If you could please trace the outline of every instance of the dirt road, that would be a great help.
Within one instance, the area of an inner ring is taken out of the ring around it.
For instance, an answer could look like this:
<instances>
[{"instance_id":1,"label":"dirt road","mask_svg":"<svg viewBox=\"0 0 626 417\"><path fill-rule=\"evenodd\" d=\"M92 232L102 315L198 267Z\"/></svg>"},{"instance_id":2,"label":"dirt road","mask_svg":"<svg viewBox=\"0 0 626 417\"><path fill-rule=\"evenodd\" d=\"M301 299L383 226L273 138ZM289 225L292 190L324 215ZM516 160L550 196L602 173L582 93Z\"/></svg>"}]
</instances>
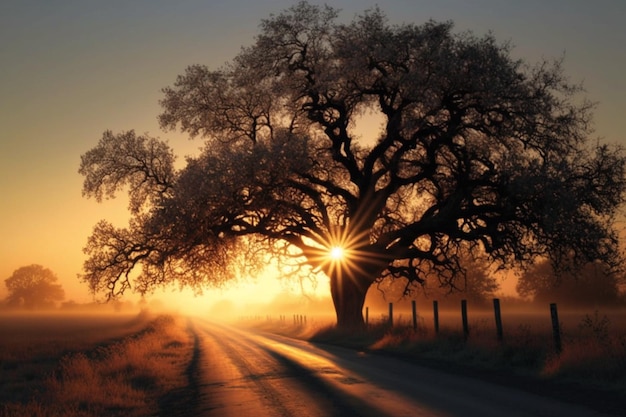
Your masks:
<instances>
[{"instance_id":1,"label":"dirt road","mask_svg":"<svg viewBox=\"0 0 626 417\"><path fill-rule=\"evenodd\" d=\"M585 408L522 391L463 376L455 375L411 364L397 359L334 347L313 345L305 342L273 335L252 333L195 319L190 325L195 337L195 353L188 370L190 388L166 406L171 416L175 411L179 415L234 417L291 416L303 417L314 416L498 416L600 416L605 415Z\"/></svg>"}]
</instances>

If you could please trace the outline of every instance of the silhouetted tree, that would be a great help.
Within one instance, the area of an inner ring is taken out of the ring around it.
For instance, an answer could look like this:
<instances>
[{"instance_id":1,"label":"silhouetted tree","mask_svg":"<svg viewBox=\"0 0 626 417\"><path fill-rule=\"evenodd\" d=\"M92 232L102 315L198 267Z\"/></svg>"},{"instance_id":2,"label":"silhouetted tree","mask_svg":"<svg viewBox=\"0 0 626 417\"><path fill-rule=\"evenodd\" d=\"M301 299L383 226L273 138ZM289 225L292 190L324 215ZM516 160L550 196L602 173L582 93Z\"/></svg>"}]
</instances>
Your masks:
<instances>
[{"instance_id":1,"label":"silhouetted tree","mask_svg":"<svg viewBox=\"0 0 626 417\"><path fill-rule=\"evenodd\" d=\"M435 282L425 288L424 294L427 299L432 300L438 300L441 306L450 305L458 308L460 299L466 299L474 306L482 306L491 305L492 300L500 287L492 271L483 263L474 260L470 260L462 263L466 270L464 278L455 282L456 289L451 290L445 286L439 285Z\"/></svg>"},{"instance_id":2,"label":"silhouetted tree","mask_svg":"<svg viewBox=\"0 0 626 417\"><path fill-rule=\"evenodd\" d=\"M555 271L552 265L546 261L538 263L524 272L520 277L516 289L520 296L532 298L534 302L546 304L556 302L566 306L613 306L620 303L620 296L619 285L625 281L623 275L607 269L605 265L594 263L589 263L579 270L575 271Z\"/></svg>"},{"instance_id":3,"label":"silhouetted tree","mask_svg":"<svg viewBox=\"0 0 626 417\"><path fill-rule=\"evenodd\" d=\"M17 268L11 276L4 281L9 293L6 299L7 305L11 307L21 307L29 309L51 308L55 306L55 302L62 301L65 296L62 286L56 283L58 279L56 275L49 269L37 264Z\"/></svg>"},{"instance_id":4,"label":"silhouetted tree","mask_svg":"<svg viewBox=\"0 0 626 417\"><path fill-rule=\"evenodd\" d=\"M454 34L451 22L391 25L379 9L368 10L348 24L337 23L337 10L302 2L263 21L256 42L223 67L213 70L201 65L190 66L164 93L160 123L164 129L176 129L206 139L204 150L178 171L174 169L172 151L163 141L131 132L105 133L97 146L82 156L80 171L85 177L83 193L99 199L129 185L131 220L128 228L117 228L104 221L97 224L88 242L84 279L93 291L115 297L134 284L139 292L174 281L197 288L222 284L240 272L239 266L255 267L267 260L267 253L307 270L328 275L339 327L363 325L362 307L367 289L380 279L402 279L418 283L432 277L449 286L465 271L459 256L466 248L508 268L546 254L557 264L567 254L582 262L597 258L613 266L620 261L612 218L624 195L624 157L621 150L588 139L592 104L579 98L580 88L567 81L558 62L531 66L510 56L510 46L498 43L491 35ZM374 113L382 123L377 139L370 143L358 137L354 128ZM346 249L342 260L328 256L331 248L338 245Z\"/></svg>"},{"instance_id":5,"label":"silhouetted tree","mask_svg":"<svg viewBox=\"0 0 626 417\"><path fill-rule=\"evenodd\" d=\"M375 298L381 298L376 291L369 291L367 299L368 305L373 305L385 307L388 302L402 302L404 298L410 297L421 302L437 300L442 307L449 306L458 307L460 299L465 299L476 305L482 306L490 303L499 287L497 280L494 276L493 271L489 271L489 266L484 260L472 258L470 252L460 257L461 263L466 271L464 275L452 283L443 283L435 276L431 276L423 283L412 282L408 280L392 279L387 279L379 282L376 287L382 295L382 299L385 303L377 302ZM404 304L408 305L408 300Z\"/></svg>"}]
</instances>

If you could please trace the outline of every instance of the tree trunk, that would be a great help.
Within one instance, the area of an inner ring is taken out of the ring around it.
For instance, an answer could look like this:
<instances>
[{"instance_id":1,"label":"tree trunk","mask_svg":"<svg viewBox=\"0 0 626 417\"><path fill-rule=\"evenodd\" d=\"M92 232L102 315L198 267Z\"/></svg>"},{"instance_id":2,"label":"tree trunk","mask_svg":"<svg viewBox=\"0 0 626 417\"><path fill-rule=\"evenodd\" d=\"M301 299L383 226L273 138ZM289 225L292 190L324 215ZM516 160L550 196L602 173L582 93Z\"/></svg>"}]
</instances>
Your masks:
<instances>
[{"instance_id":1,"label":"tree trunk","mask_svg":"<svg viewBox=\"0 0 626 417\"><path fill-rule=\"evenodd\" d=\"M354 329L363 328L365 325L362 311L367 291L371 284L371 280L358 276L356 277L336 270L330 277L330 287L337 318L337 327L344 329Z\"/></svg>"}]
</instances>

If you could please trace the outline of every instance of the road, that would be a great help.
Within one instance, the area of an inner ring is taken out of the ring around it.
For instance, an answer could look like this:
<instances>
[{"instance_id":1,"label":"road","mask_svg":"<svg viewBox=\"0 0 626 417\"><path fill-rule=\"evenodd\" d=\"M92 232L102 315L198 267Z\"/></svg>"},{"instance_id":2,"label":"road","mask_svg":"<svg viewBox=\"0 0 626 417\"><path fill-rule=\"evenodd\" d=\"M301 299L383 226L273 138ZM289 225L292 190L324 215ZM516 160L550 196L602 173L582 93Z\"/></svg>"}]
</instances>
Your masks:
<instances>
[{"instance_id":1,"label":"road","mask_svg":"<svg viewBox=\"0 0 626 417\"><path fill-rule=\"evenodd\" d=\"M483 417L522 416L599 416L606 415L582 407L512 388L469 377L452 374L408 363L398 359L336 347L315 345L302 341L264 333L259 334L195 319L189 324L195 338L195 354L188 370L190 382L189 392L177 397L180 404L170 403L168 414L229 417L295 416L300 417L327 416L479 416Z\"/></svg>"}]
</instances>

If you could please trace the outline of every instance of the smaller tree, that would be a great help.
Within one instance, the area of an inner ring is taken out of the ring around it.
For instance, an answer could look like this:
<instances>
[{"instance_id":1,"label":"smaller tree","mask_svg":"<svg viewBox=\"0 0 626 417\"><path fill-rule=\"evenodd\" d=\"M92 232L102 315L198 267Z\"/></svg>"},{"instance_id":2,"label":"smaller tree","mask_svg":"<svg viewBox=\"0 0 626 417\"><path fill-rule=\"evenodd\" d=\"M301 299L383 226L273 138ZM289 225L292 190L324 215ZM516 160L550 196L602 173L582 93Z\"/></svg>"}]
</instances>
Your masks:
<instances>
[{"instance_id":1,"label":"smaller tree","mask_svg":"<svg viewBox=\"0 0 626 417\"><path fill-rule=\"evenodd\" d=\"M11 307L23 307L29 309L37 309L54 307L55 303L63 300L66 295L61 285L56 283L58 280L57 276L49 269L37 264L34 264L16 269L11 276L4 281L9 293L6 299L7 305Z\"/></svg>"},{"instance_id":2,"label":"smaller tree","mask_svg":"<svg viewBox=\"0 0 626 417\"><path fill-rule=\"evenodd\" d=\"M620 297L619 285L624 279L619 273L609 270L604 265L597 263L589 263L576 271L555 271L550 262L544 261L536 264L521 275L516 288L520 296L532 298L535 303L548 303L555 302L571 307L604 305L609 306L618 304Z\"/></svg>"},{"instance_id":3,"label":"smaller tree","mask_svg":"<svg viewBox=\"0 0 626 417\"><path fill-rule=\"evenodd\" d=\"M440 284L436 281L429 286L425 286L423 294L427 300L437 300L442 307L458 308L459 304L462 299L466 299L474 306L485 307L491 305L492 300L500 288L500 284L487 264L481 262L477 260L468 262L466 267L467 269L465 273L461 278L456 280L456 285L452 287Z\"/></svg>"},{"instance_id":4,"label":"smaller tree","mask_svg":"<svg viewBox=\"0 0 626 417\"><path fill-rule=\"evenodd\" d=\"M425 282L420 285L407 281L388 279L383 280L377 285L377 289L384 294L384 302L412 298L423 301L437 300L441 306L448 307L458 306L460 300L465 299L475 305L487 305L495 295L500 288L498 281L494 276L492 269L486 259L478 257L474 259L468 251L461 254L461 264L465 273L455 281L453 286L439 276L436 269L426 275ZM372 302L377 292L373 291L368 301Z\"/></svg>"}]
</instances>

